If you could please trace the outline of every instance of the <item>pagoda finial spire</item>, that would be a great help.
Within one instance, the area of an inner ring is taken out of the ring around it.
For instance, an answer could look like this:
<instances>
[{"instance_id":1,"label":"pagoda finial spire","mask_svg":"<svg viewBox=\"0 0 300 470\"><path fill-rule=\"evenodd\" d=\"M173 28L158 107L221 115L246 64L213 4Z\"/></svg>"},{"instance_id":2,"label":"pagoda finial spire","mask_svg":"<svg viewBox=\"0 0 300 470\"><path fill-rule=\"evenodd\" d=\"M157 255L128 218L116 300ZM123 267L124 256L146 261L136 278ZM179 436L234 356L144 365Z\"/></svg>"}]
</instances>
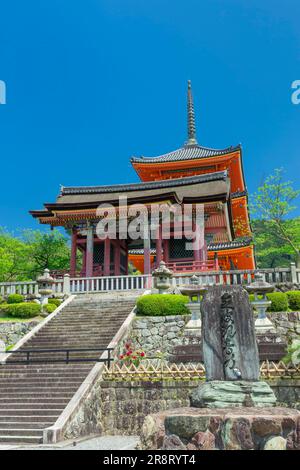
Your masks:
<instances>
[{"instance_id":1,"label":"pagoda finial spire","mask_svg":"<svg viewBox=\"0 0 300 470\"><path fill-rule=\"evenodd\" d=\"M187 98L188 100L187 104L188 124L188 140L186 145L197 145L198 143L196 137L196 133L195 116L193 100L191 84L191 80L188 80L188 94Z\"/></svg>"}]
</instances>

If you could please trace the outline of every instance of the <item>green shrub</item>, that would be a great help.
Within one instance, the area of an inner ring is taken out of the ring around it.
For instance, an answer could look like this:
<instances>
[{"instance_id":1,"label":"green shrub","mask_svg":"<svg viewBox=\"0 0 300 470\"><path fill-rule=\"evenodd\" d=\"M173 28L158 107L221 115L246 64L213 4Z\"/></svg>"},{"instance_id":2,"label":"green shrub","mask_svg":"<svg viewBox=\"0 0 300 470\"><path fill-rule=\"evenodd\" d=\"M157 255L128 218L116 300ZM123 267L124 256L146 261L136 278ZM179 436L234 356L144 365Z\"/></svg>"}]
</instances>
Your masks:
<instances>
[{"instance_id":1,"label":"green shrub","mask_svg":"<svg viewBox=\"0 0 300 470\"><path fill-rule=\"evenodd\" d=\"M151 294L149 295L145 295L141 297L137 300L137 315L146 316L157 316L178 315L182 315L190 313L186 305L188 301L188 297L183 295L163 294Z\"/></svg>"},{"instance_id":2,"label":"green shrub","mask_svg":"<svg viewBox=\"0 0 300 470\"><path fill-rule=\"evenodd\" d=\"M48 300L48 304L53 304L57 307L61 304L61 300L56 298L49 298Z\"/></svg>"},{"instance_id":3,"label":"green shrub","mask_svg":"<svg viewBox=\"0 0 300 470\"><path fill-rule=\"evenodd\" d=\"M53 313L56 310L57 306L57 305L53 303L49 303L45 305L44 304L43 310L49 314Z\"/></svg>"},{"instance_id":4,"label":"green shrub","mask_svg":"<svg viewBox=\"0 0 300 470\"><path fill-rule=\"evenodd\" d=\"M284 312L288 310L289 306L288 302L288 298L286 294L281 292L275 292L267 294L267 298L272 302L271 306L268 309L268 311L275 312Z\"/></svg>"},{"instance_id":5,"label":"green shrub","mask_svg":"<svg viewBox=\"0 0 300 470\"><path fill-rule=\"evenodd\" d=\"M24 301L24 297L20 294L10 294L7 299L7 303L10 304L15 304L20 303Z\"/></svg>"},{"instance_id":6,"label":"green shrub","mask_svg":"<svg viewBox=\"0 0 300 470\"><path fill-rule=\"evenodd\" d=\"M41 311L41 305L37 303L23 302L21 303L5 304L1 304L0 307L0 315L2 314L13 317L20 318L32 318L38 315Z\"/></svg>"},{"instance_id":7,"label":"green shrub","mask_svg":"<svg viewBox=\"0 0 300 470\"><path fill-rule=\"evenodd\" d=\"M267 298L273 302L267 310L271 312L278 312L287 311L289 307L288 300L286 293L276 292L271 293L267 294ZM254 301L255 300L254 295L255 294L251 294L250 293L249 298L250 303ZM262 299L262 295L258 295L258 299Z\"/></svg>"},{"instance_id":8,"label":"green shrub","mask_svg":"<svg viewBox=\"0 0 300 470\"><path fill-rule=\"evenodd\" d=\"M287 294L289 306L290 309L294 311L300 311L300 291L288 291Z\"/></svg>"}]
</instances>

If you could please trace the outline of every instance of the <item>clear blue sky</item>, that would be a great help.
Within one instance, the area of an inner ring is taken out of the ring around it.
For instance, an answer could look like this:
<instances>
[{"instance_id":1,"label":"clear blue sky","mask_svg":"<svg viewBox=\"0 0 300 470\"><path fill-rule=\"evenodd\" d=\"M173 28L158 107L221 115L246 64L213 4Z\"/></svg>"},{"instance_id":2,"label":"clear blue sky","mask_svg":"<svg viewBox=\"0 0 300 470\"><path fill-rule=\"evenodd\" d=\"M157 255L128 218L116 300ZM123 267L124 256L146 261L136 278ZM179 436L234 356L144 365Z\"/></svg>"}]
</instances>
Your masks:
<instances>
[{"instance_id":1,"label":"clear blue sky","mask_svg":"<svg viewBox=\"0 0 300 470\"><path fill-rule=\"evenodd\" d=\"M27 210L41 208L44 202L53 202L59 191L59 185L92 185L138 181L128 160L133 155L153 156L176 149L186 141L186 81L192 79L196 112L198 141L204 146L222 148L242 142L246 180L249 192L253 192L264 177L277 167L285 166L288 177L299 183L300 107L291 103L291 83L300 78L300 0L171 0L29 0L10 0L1 4L0 19L0 79L7 83L7 105L0 105L1 193L0 202L0 225L13 229L19 227L39 227Z\"/></svg>"}]
</instances>

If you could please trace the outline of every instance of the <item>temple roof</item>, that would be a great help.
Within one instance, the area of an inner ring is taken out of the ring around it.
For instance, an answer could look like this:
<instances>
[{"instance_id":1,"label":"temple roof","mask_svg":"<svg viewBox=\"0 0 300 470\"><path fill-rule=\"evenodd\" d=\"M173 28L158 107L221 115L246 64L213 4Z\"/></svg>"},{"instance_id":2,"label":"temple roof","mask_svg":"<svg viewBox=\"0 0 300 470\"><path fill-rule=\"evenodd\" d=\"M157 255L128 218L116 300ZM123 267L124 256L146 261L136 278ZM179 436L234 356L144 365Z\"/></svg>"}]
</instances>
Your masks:
<instances>
[{"instance_id":1,"label":"temple roof","mask_svg":"<svg viewBox=\"0 0 300 470\"><path fill-rule=\"evenodd\" d=\"M223 250L230 249L240 248L248 246L252 243L252 239L250 238L245 238L247 239L239 240L237 239L232 241L222 242L215 243L211 242L207 244L207 249L210 251L219 251ZM129 249L129 254L136 255L140 255L144 253L143 249ZM156 254L156 250L152 248L151 251L150 249L151 254Z\"/></svg>"},{"instance_id":2,"label":"temple roof","mask_svg":"<svg viewBox=\"0 0 300 470\"><path fill-rule=\"evenodd\" d=\"M241 148L240 144L234 147L233 146L223 149L214 149L201 146L197 144L193 145L189 145L187 144L181 148L163 155L154 157L132 157L130 161L133 163L163 163L177 161L198 159L217 156L220 156L240 150Z\"/></svg>"},{"instance_id":3,"label":"temple roof","mask_svg":"<svg viewBox=\"0 0 300 470\"><path fill-rule=\"evenodd\" d=\"M196 133L196 124L194 107L191 84L191 80L188 81L187 100L187 133L188 139L184 146L176 150L159 156L151 157L132 157L130 161L133 163L162 163L203 158L226 155L227 154L241 149L241 145L233 146L223 149L215 149L202 146L198 144Z\"/></svg>"},{"instance_id":4,"label":"temple roof","mask_svg":"<svg viewBox=\"0 0 300 470\"><path fill-rule=\"evenodd\" d=\"M211 173L189 177L175 179L155 181L124 184L108 185L95 186L61 187L61 192L60 196L84 194L100 194L122 192L127 192L143 190L166 188L182 186L208 182L213 181L225 180L227 177L227 170Z\"/></svg>"},{"instance_id":5,"label":"temple roof","mask_svg":"<svg viewBox=\"0 0 300 470\"><path fill-rule=\"evenodd\" d=\"M138 203L145 204L154 203L164 201L171 201L171 203L192 203L222 201L224 202L229 200L230 188L230 181L226 170L218 172L176 179L120 185L77 187L62 187L61 192L55 203L44 203L46 210L30 211L32 216L40 218L41 217L52 216L58 211L96 209L101 203L117 205L120 203L120 196L127 198L128 204Z\"/></svg>"}]
</instances>

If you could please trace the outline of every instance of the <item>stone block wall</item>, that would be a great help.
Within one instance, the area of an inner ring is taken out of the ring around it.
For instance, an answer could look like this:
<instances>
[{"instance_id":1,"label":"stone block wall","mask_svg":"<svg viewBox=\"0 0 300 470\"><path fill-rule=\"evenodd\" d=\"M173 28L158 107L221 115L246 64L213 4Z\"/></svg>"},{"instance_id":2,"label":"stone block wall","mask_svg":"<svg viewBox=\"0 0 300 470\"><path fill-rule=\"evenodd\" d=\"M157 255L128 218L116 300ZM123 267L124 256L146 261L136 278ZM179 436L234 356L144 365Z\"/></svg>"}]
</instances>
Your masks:
<instances>
[{"instance_id":1,"label":"stone block wall","mask_svg":"<svg viewBox=\"0 0 300 470\"><path fill-rule=\"evenodd\" d=\"M199 381L169 380L171 381L143 382L125 382L103 381L101 384L98 397L100 408L97 415L98 424L104 434L126 434L139 435L145 418L147 415L177 408L188 407L190 403L189 397L193 389L199 385ZM300 380L286 380L273 380L268 382L273 390L278 401L278 406L282 406L296 408L300 409Z\"/></svg>"},{"instance_id":2,"label":"stone block wall","mask_svg":"<svg viewBox=\"0 0 300 470\"><path fill-rule=\"evenodd\" d=\"M176 381L154 382L120 382L106 381L101 383L101 389L99 398L101 405L101 410L98 415L98 419L105 434L124 434L139 435L145 418L149 414L158 412L174 408L189 406L189 396L193 388L197 385L198 381Z\"/></svg>"},{"instance_id":3,"label":"stone block wall","mask_svg":"<svg viewBox=\"0 0 300 470\"><path fill-rule=\"evenodd\" d=\"M128 335L120 345L117 350L118 355L123 352L125 342L129 339L139 348L140 347L144 350L147 356L155 356L157 349L163 353L170 354L175 346L199 342L198 338L189 338L184 335L185 326L191 317L188 315L170 316L137 317L134 319ZM281 338L283 342L287 342L288 337L296 335L295 331L300 332L300 312L269 312L267 315L274 324L276 332Z\"/></svg>"},{"instance_id":4,"label":"stone block wall","mask_svg":"<svg viewBox=\"0 0 300 470\"><path fill-rule=\"evenodd\" d=\"M26 322L0 322L0 340L4 342L6 347L10 346L15 344L33 328L40 322L37 321L30 321Z\"/></svg>"},{"instance_id":5,"label":"stone block wall","mask_svg":"<svg viewBox=\"0 0 300 470\"><path fill-rule=\"evenodd\" d=\"M127 337L122 342L119 346L118 351L118 355L124 350L124 344L128 339L132 340L135 346L143 349L147 356L154 356L158 350L164 353L171 353L174 346L184 344L184 332L185 326L191 317L190 315L183 315L179 316L164 316L142 317L136 317L133 322Z\"/></svg>"}]
</instances>

